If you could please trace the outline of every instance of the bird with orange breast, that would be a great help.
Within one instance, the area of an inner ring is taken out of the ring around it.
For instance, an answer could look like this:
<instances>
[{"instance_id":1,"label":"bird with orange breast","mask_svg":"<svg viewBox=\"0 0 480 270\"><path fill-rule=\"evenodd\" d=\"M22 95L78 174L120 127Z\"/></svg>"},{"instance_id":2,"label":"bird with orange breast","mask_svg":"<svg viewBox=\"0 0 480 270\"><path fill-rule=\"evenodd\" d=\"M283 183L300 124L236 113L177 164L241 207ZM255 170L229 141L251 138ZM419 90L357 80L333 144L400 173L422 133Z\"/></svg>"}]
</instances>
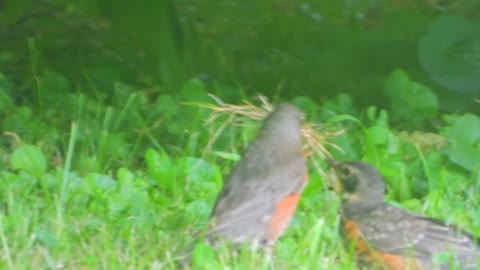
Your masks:
<instances>
[{"instance_id":1,"label":"bird with orange breast","mask_svg":"<svg viewBox=\"0 0 480 270\"><path fill-rule=\"evenodd\" d=\"M382 269L402 270L407 269L450 269L454 266L458 269L478 269L480 261L480 252L478 239L469 234L443 222L390 205L384 201L385 187L383 177L377 169L368 163L357 161L342 162L330 161L330 165L334 168L341 186L341 190L344 196L341 209L343 233L349 243L355 245L355 250L359 264ZM435 254L446 254L451 256L449 262L439 263L435 262Z\"/></svg>"},{"instance_id":2,"label":"bird with orange breast","mask_svg":"<svg viewBox=\"0 0 480 270\"><path fill-rule=\"evenodd\" d=\"M305 114L292 104L283 103L278 105L275 109L265 120L255 139L251 142L241 158L234 166L224 183L223 187L216 200L210 219L210 226L205 237L211 242L223 241L238 244L248 243L250 247L271 247L288 226L296 210L302 192L308 179L306 159L302 149L301 124Z\"/></svg>"}]
</instances>

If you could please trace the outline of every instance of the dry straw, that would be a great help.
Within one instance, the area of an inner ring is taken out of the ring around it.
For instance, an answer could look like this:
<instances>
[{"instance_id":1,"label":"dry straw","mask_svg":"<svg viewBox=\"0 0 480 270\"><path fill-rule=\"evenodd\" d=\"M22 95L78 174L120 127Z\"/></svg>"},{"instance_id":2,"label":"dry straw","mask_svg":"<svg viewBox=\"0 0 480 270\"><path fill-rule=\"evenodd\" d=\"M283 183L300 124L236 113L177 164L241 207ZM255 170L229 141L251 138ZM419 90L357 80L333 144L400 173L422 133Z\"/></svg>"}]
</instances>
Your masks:
<instances>
[{"instance_id":1,"label":"dry straw","mask_svg":"<svg viewBox=\"0 0 480 270\"><path fill-rule=\"evenodd\" d=\"M202 104L198 103L192 104L204 108L212 109L213 113L207 118L207 123L215 122L220 116L227 115L229 116L217 130L207 145L207 149L210 149L218 137L228 125L236 124L240 123L235 120L239 117L246 117L246 118L259 121L264 119L273 109L272 105L265 96L259 94L258 98L261 104L260 106L256 106L249 102L242 105L236 105L224 103L221 99L211 94L209 95L215 100L216 104ZM327 148L332 148L342 151L338 146L331 142L331 139L343 133L343 130L333 132L331 127L325 125L305 122L301 127L301 131L304 142L304 151L311 161L317 171L325 178L330 179L326 174L319 164L319 160L324 161L333 157Z\"/></svg>"}]
</instances>

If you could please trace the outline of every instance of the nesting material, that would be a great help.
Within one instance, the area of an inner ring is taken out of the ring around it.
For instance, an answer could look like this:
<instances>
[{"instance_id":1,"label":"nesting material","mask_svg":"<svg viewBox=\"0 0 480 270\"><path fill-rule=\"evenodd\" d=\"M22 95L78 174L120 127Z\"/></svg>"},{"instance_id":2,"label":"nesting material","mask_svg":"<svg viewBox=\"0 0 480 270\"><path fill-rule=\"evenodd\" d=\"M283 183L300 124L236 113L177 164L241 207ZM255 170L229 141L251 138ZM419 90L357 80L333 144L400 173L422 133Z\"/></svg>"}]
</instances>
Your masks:
<instances>
[{"instance_id":1,"label":"nesting material","mask_svg":"<svg viewBox=\"0 0 480 270\"><path fill-rule=\"evenodd\" d=\"M209 95L215 100L216 104L193 104L200 107L210 109L214 112L207 118L207 123L215 122L221 116L228 115L227 119L214 134L207 147L208 149L222 132L227 125L238 125L238 118L246 117L244 118L261 121L275 108L264 95L259 95L260 105L256 106L249 102L239 105L229 104L225 103L219 98L213 95ZM303 149L306 155L314 166L318 173L326 179L331 179L319 165L320 160L324 161L333 157L328 149L333 148L341 151L341 149L330 140L343 133L343 130L333 130L331 126L306 122L302 123L301 132L304 142Z\"/></svg>"}]
</instances>

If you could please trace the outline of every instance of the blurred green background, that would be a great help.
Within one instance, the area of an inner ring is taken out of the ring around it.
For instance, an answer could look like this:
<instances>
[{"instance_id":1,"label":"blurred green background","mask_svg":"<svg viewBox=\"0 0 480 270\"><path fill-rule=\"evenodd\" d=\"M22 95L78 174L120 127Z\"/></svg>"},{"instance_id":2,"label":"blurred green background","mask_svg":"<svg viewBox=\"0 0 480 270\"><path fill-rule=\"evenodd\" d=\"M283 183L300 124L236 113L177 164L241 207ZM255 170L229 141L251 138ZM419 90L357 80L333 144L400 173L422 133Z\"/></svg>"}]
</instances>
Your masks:
<instances>
[{"instance_id":1,"label":"blurred green background","mask_svg":"<svg viewBox=\"0 0 480 270\"><path fill-rule=\"evenodd\" d=\"M478 112L479 105L474 100L480 94L480 3L475 0L454 1L428 0L310 1L279 0L243 1L146 0L138 2L123 0L30 1L26 0L12 1L3 0L0 5L0 65L4 74L18 86L12 94L18 100L31 98L35 81L32 71L38 76L47 71L58 72L86 92L94 91L108 99L111 94L113 82L120 81L151 89L148 94L175 93L186 80L197 78L207 83L209 91L230 102L261 92L270 97L276 95L284 97L304 95L320 102L341 93L349 94L358 106L375 105L390 109L391 101L384 93L384 82L387 75L395 69L403 69L415 80L431 86L432 91L438 96L442 110L453 112L466 111Z\"/></svg>"}]
</instances>

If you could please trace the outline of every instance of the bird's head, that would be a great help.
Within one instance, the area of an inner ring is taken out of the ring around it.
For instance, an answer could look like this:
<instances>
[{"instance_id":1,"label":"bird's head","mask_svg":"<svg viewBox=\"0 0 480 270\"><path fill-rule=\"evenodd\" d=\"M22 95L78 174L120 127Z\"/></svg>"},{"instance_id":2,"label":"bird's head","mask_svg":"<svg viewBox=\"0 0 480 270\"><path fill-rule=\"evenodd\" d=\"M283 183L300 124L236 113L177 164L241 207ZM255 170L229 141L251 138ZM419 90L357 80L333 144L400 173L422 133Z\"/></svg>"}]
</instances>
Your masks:
<instances>
[{"instance_id":1,"label":"bird's head","mask_svg":"<svg viewBox=\"0 0 480 270\"><path fill-rule=\"evenodd\" d=\"M301 141L301 131L300 127L302 122L305 118L305 114L301 110L295 106L287 103L280 103L274 110L266 119L263 126L262 130L260 132L260 137L267 138L274 141L278 140L278 142L283 144L284 146L290 144L297 146Z\"/></svg>"},{"instance_id":2,"label":"bird's head","mask_svg":"<svg viewBox=\"0 0 480 270\"><path fill-rule=\"evenodd\" d=\"M340 162L332 160L328 162L334 170L340 184L340 188L346 203L360 207L370 207L384 202L385 186L383 178L380 172L373 166L365 162L357 161Z\"/></svg>"}]
</instances>

